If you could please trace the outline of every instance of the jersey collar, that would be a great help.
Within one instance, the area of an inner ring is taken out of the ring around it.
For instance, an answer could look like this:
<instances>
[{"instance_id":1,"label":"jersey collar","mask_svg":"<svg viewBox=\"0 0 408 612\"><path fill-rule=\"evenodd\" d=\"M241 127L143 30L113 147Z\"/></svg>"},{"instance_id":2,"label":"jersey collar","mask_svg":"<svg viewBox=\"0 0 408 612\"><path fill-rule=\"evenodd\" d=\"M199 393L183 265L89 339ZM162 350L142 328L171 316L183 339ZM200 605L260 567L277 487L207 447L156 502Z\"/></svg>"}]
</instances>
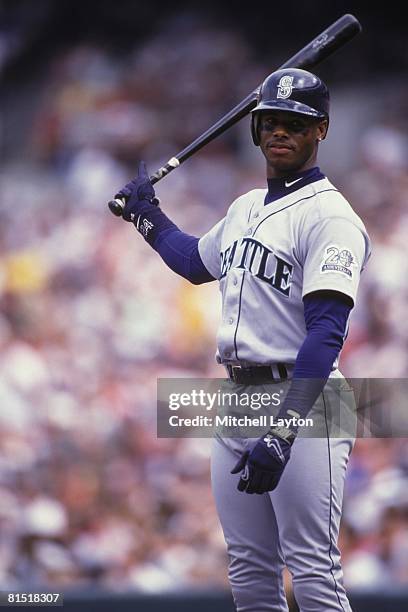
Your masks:
<instances>
[{"instance_id":1,"label":"jersey collar","mask_svg":"<svg viewBox=\"0 0 408 612\"><path fill-rule=\"evenodd\" d=\"M314 167L305 171L296 173L289 177L281 178L271 178L267 179L268 187L268 191L265 197L264 205L266 205L283 197L309 184L325 178L325 175L321 173L319 167Z\"/></svg>"}]
</instances>

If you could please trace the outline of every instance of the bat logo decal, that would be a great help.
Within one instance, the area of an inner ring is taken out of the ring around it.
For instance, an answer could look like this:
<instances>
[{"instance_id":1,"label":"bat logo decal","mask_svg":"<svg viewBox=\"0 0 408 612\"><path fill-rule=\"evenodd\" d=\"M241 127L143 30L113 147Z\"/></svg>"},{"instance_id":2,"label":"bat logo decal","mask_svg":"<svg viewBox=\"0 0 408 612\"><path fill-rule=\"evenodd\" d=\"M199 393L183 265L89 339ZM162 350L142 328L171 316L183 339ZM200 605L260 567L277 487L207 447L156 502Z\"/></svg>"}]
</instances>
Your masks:
<instances>
[{"instance_id":1,"label":"bat logo decal","mask_svg":"<svg viewBox=\"0 0 408 612\"><path fill-rule=\"evenodd\" d=\"M324 33L323 32L313 43L313 48L324 45L326 42L328 38L328 35Z\"/></svg>"}]
</instances>

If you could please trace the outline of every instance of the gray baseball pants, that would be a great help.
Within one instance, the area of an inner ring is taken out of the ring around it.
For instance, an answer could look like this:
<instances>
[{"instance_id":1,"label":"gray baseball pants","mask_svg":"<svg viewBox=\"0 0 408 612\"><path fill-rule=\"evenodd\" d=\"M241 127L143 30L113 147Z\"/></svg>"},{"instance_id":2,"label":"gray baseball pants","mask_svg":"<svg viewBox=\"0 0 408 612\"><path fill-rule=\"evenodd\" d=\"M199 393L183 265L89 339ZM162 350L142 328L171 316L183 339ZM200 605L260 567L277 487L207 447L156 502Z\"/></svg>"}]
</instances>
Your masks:
<instances>
[{"instance_id":1,"label":"gray baseball pants","mask_svg":"<svg viewBox=\"0 0 408 612\"><path fill-rule=\"evenodd\" d=\"M295 597L301 612L352 612L343 584L339 550L337 544L347 463L353 444L353 438L297 438L293 444L291 456L276 490L262 495L251 495L237 490L239 475L229 474L240 455L254 443L254 439L214 437L211 472L213 492L229 555L229 578L237 612L288 612L281 571L286 565L291 574Z\"/></svg>"}]
</instances>

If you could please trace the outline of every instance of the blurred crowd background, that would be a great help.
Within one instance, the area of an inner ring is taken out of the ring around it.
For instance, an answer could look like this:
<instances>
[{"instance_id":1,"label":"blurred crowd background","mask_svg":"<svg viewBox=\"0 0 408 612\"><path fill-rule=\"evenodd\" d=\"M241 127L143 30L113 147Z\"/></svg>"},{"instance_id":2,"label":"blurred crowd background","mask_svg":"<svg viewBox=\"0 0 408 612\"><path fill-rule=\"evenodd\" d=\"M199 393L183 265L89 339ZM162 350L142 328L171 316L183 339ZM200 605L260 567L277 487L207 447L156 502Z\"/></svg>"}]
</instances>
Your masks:
<instances>
[{"instance_id":1,"label":"blurred crowd background","mask_svg":"<svg viewBox=\"0 0 408 612\"><path fill-rule=\"evenodd\" d=\"M205 12L195 2L170 8L157 2L39 2L0 2L1 135L0 264L0 588L44 584L75 588L96 585L118 590L139 589L149 592L195 586L227 587L226 552L210 490L209 471L209 440L169 440L156 438L156 378L224 376L213 359L220 302L216 283L194 288L168 270L131 225L111 216L105 202L135 173L138 160L144 159L153 172L255 88L264 77L345 11L316 2L316 12L289 2L292 19L260 3L255 16L210 3ZM343 192L366 224L373 242L373 254L363 280L340 365L345 375L356 377L405 378L408 374L408 209L406 39L396 26L385 53L388 22L356 9L366 31L315 71L331 86L333 108L328 140L320 148L320 167ZM349 465L341 539L346 584L351 588L381 588L408 584L408 446L395 432L394 438L358 439ZM163 208L183 230L200 236L221 217L233 199L248 189L264 186L264 165L260 154L251 143L247 118L156 186Z\"/></svg>"}]
</instances>

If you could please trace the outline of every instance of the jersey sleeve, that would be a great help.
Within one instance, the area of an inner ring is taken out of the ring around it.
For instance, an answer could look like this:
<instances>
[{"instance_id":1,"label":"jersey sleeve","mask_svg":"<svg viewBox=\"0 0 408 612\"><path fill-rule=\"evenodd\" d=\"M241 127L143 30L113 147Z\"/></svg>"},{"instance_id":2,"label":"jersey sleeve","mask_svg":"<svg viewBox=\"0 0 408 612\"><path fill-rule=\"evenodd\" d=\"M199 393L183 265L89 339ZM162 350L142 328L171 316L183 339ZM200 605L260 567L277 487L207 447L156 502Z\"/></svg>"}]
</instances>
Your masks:
<instances>
[{"instance_id":1,"label":"jersey sleeve","mask_svg":"<svg viewBox=\"0 0 408 612\"><path fill-rule=\"evenodd\" d=\"M348 296L355 302L361 273L365 266L370 255L370 242L363 225L359 227L348 218L338 217L322 219L312 228L306 240L306 247L304 252L302 297L317 290L331 290L340 292Z\"/></svg>"},{"instance_id":2,"label":"jersey sleeve","mask_svg":"<svg viewBox=\"0 0 408 612\"><path fill-rule=\"evenodd\" d=\"M203 263L206 268L215 279L219 279L221 275L221 243L225 222L225 218L223 218L204 235L200 239L198 243L198 250Z\"/></svg>"}]
</instances>

